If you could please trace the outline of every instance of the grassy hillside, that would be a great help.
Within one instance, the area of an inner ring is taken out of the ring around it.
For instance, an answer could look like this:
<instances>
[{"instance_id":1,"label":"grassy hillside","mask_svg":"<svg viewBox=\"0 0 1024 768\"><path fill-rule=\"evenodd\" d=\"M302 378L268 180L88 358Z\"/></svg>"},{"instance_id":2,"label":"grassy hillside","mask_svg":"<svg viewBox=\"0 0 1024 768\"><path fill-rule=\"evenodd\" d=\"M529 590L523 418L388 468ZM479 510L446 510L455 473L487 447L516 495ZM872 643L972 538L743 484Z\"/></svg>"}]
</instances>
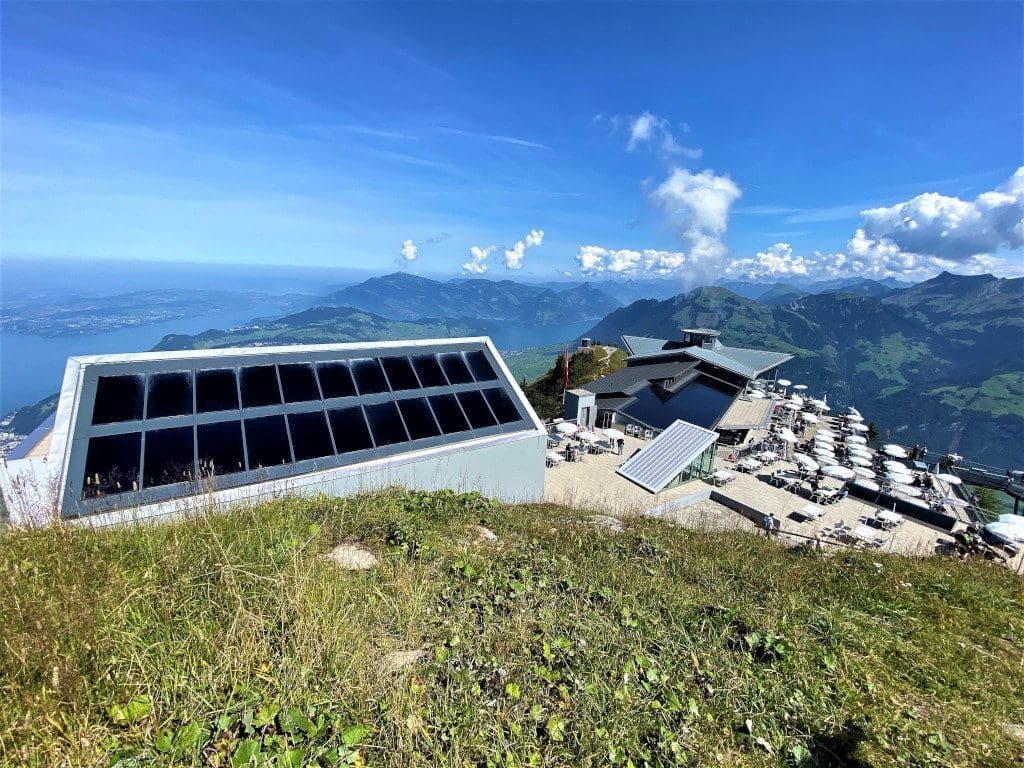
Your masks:
<instances>
[{"instance_id":1,"label":"grassy hillside","mask_svg":"<svg viewBox=\"0 0 1024 768\"><path fill-rule=\"evenodd\" d=\"M630 520L621 534L596 529L585 514L549 506L501 507L477 497L395 491L352 499L280 500L255 508L171 524L93 531L65 528L12 533L0 540L0 733L0 765L241 765L510 766L532 765L937 766L1008 766L1018 764L1022 746L1003 727L1024 722L1024 695L1019 685L1024 641L1024 590L1012 572L982 564L854 552L827 558L800 550L785 550L752 534L688 531L650 520ZM368 572L343 571L324 555L340 542L359 542L380 558ZM467 532L482 519L498 536L494 542L467 543Z\"/></svg>"},{"instance_id":2,"label":"grassy hillside","mask_svg":"<svg viewBox=\"0 0 1024 768\"><path fill-rule=\"evenodd\" d=\"M555 353L553 365L524 388L524 393L539 416L545 420L562 416L562 395L565 383L564 372L564 351ZM621 349L615 348L608 354L607 348L595 348L594 352L588 353L577 351L570 356L569 371L569 389L582 387L598 378L622 369L625 365L626 355Z\"/></svg>"}]
</instances>

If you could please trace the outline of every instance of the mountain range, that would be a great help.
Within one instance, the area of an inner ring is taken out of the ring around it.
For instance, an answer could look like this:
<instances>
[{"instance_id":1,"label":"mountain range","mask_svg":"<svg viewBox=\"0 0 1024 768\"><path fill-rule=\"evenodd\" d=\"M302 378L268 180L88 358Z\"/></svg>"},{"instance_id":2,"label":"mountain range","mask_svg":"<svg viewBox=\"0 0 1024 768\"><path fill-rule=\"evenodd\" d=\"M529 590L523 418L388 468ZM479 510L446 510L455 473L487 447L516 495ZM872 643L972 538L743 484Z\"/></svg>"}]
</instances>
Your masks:
<instances>
[{"instance_id":1,"label":"mountain range","mask_svg":"<svg viewBox=\"0 0 1024 768\"><path fill-rule=\"evenodd\" d=\"M925 283L888 292L883 298L843 291L802 296L778 305L742 297L722 287L704 287L663 301L643 300L613 312L585 334L606 343L617 343L622 334L670 337L682 327L712 327L722 331L722 343L788 352L797 356L783 368L782 376L808 385L814 393L827 394L829 403L838 408L853 403L895 440L926 444L934 450L951 450L998 467L1024 464L1024 279L1000 279L989 275L968 277L943 273Z\"/></svg>"}]
</instances>

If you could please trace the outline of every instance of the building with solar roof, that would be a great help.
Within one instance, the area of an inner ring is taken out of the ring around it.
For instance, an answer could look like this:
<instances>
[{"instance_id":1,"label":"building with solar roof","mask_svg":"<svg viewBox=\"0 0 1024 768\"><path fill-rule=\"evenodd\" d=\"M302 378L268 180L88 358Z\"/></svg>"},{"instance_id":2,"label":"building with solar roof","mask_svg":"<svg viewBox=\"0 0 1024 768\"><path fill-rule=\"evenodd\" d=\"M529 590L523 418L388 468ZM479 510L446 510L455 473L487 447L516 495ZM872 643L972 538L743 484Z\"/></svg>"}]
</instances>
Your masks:
<instances>
[{"instance_id":1,"label":"building with solar roof","mask_svg":"<svg viewBox=\"0 0 1024 768\"><path fill-rule=\"evenodd\" d=\"M488 338L249 348L76 357L68 361L56 413L11 454L0 471L0 487L5 515L16 524L52 515L106 524L291 493L341 494L393 485L430 489L475 490L507 501L534 501L542 498L546 431Z\"/></svg>"}]
</instances>

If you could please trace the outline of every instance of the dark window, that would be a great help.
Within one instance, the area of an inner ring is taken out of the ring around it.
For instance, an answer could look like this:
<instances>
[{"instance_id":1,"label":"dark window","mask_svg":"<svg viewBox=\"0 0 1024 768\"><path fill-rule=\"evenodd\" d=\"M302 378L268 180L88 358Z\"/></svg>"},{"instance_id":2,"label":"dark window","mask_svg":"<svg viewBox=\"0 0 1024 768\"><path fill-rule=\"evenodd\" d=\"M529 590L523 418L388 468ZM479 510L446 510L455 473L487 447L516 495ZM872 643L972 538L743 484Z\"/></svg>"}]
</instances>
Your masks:
<instances>
[{"instance_id":1,"label":"dark window","mask_svg":"<svg viewBox=\"0 0 1024 768\"><path fill-rule=\"evenodd\" d=\"M372 394L388 392L388 385L378 359L357 359L350 362L356 383L360 394Z\"/></svg>"},{"instance_id":2,"label":"dark window","mask_svg":"<svg viewBox=\"0 0 1024 768\"><path fill-rule=\"evenodd\" d=\"M225 410L235 410L239 408L236 374L233 369L200 370L196 374L196 400L197 412L202 413L213 412Z\"/></svg>"},{"instance_id":3,"label":"dark window","mask_svg":"<svg viewBox=\"0 0 1024 768\"><path fill-rule=\"evenodd\" d=\"M499 378L484 352L478 350L466 353L466 358L470 368L477 381L491 381Z\"/></svg>"},{"instance_id":4,"label":"dark window","mask_svg":"<svg viewBox=\"0 0 1024 768\"><path fill-rule=\"evenodd\" d=\"M317 364L317 371L324 398L333 398L354 396L356 391L348 363L344 362L331 362Z\"/></svg>"},{"instance_id":5,"label":"dark window","mask_svg":"<svg viewBox=\"0 0 1024 768\"><path fill-rule=\"evenodd\" d=\"M188 482L193 479L194 439L192 427L181 427L147 432L145 436L144 487L149 488L183 482Z\"/></svg>"},{"instance_id":6,"label":"dark window","mask_svg":"<svg viewBox=\"0 0 1024 768\"><path fill-rule=\"evenodd\" d=\"M440 426L444 434L452 434L468 430L470 427L454 395L450 394L430 396L428 399Z\"/></svg>"},{"instance_id":7,"label":"dark window","mask_svg":"<svg viewBox=\"0 0 1024 768\"><path fill-rule=\"evenodd\" d=\"M480 392L475 390L458 393L457 397L472 426L476 429L493 426L497 423L486 402Z\"/></svg>"},{"instance_id":8,"label":"dark window","mask_svg":"<svg viewBox=\"0 0 1024 768\"><path fill-rule=\"evenodd\" d=\"M200 475L206 477L245 471L241 423L236 421L197 425L197 438Z\"/></svg>"},{"instance_id":9,"label":"dark window","mask_svg":"<svg viewBox=\"0 0 1024 768\"><path fill-rule=\"evenodd\" d=\"M275 466L292 461L284 417L279 415L244 420L246 443L250 469Z\"/></svg>"},{"instance_id":10,"label":"dark window","mask_svg":"<svg viewBox=\"0 0 1024 768\"><path fill-rule=\"evenodd\" d=\"M141 433L135 433L98 437L94 437L89 440L83 480L83 498L93 498L110 494L115 494L138 489L141 447Z\"/></svg>"},{"instance_id":11,"label":"dark window","mask_svg":"<svg viewBox=\"0 0 1024 768\"><path fill-rule=\"evenodd\" d=\"M396 406L393 402L385 402L380 404L365 406L365 411L376 445L380 446L403 442L409 439Z\"/></svg>"},{"instance_id":12,"label":"dark window","mask_svg":"<svg viewBox=\"0 0 1024 768\"><path fill-rule=\"evenodd\" d=\"M92 424L103 424L142 419L143 403L143 377L139 375L125 375L123 376L102 376L98 378Z\"/></svg>"},{"instance_id":13,"label":"dark window","mask_svg":"<svg viewBox=\"0 0 1024 768\"><path fill-rule=\"evenodd\" d=\"M382 363L393 391L418 389L420 384L407 357L390 357L382 359Z\"/></svg>"},{"instance_id":14,"label":"dark window","mask_svg":"<svg viewBox=\"0 0 1024 768\"><path fill-rule=\"evenodd\" d=\"M424 387L446 386L448 382L440 365L434 355L425 354L413 357L412 361L417 374L421 382Z\"/></svg>"},{"instance_id":15,"label":"dark window","mask_svg":"<svg viewBox=\"0 0 1024 768\"><path fill-rule=\"evenodd\" d=\"M512 423L523 419L518 409L512 399L504 389L496 388L493 388L482 391L485 397L492 410L497 417L499 422L503 424Z\"/></svg>"},{"instance_id":16,"label":"dark window","mask_svg":"<svg viewBox=\"0 0 1024 768\"><path fill-rule=\"evenodd\" d=\"M325 414L321 411L306 413L291 414L287 416L296 461L326 457L334 455L334 450L329 433Z\"/></svg>"},{"instance_id":17,"label":"dark window","mask_svg":"<svg viewBox=\"0 0 1024 768\"><path fill-rule=\"evenodd\" d=\"M278 367L285 402L289 403L319 400L320 396L311 364L285 364Z\"/></svg>"},{"instance_id":18,"label":"dark window","mask_svg":"<svg viewBox=\"0 0 1024 768\"><path fill-rule=\"evenodd\" d=\"M338 454L366 449L374 447L362 410L359 406L345 408L333 409L328 412L331 427L337 448Z\"/></svg>"},{"instance_id":19,"label":"dark window","mask_svg":"<svg viewBox=\"0 0 1024 768\"><path fill-rule=\"evenodd\" d=\"M173 372L169 373L152 374L149 378L146 411L147 418L156 418L192 414L193 410L192 395L192 377L190 372Z\"/></svg>"},{"instance_id":20,"label":"dark window","mask_svg":"<svg viewBox=\"0 0 1024 768\"><path fill-rule=\"evenodd\" d=\"M243 406L247 408L282 404L275 365L241 368L241 390Z\"/></svg>"},{"instance_id":21,"label":"dark window","mask_svg":"<svg viewBox=\"0 0 1024 768\"><path fill-rule=\"evenodd\" d=\"M469 370L461 353L444 353L439 355L441 364L447 377L452 384L457 384L472 383L474 380Z\"/></svg>"},{"instance_id":22,"label":"dark window","mask_svg":"<svg viewBox=\"0 0 1024 768\"><path fill-rule=\"evenodd\" d=\"M415 440L439 435L440 431L425 398L413 398L397 402L411 438Z\"/></svg>"}]
</instances>

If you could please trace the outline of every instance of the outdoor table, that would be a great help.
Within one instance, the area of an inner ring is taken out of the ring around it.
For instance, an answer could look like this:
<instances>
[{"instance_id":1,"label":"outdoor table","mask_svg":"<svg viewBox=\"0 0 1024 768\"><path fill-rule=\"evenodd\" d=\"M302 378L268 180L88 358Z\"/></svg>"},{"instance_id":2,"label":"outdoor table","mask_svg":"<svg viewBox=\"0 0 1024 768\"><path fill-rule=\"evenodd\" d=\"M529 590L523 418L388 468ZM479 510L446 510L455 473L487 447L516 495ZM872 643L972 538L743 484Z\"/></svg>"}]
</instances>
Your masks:
<instances>
[{"instance_id":1,"label":"outdoor table","mask_svg":"<svg viewBox=\"0 0 1024 768\"><path fill-rule=\"evenodd\" d=\"M851 536L857 539L868 543L875 544L878 542L878 534L876 529L864 524L860 524L849 531Z\"/></svg>"},{"instance_id":2,"label":"outdoor table","mask_svg":"<svg viewBox=\"0 0 1024 768\"><path fill-rule=\"evenodd\" d=\"M750 458L746 458L737 463L737 467L745 471L753 472L760 468L760 463L755 460Z\"/></svg>"},{"instance_id":3,"label":"outdoor table","mask_svg":"<svg viewBox=\"0 0 1024 768\"><path fill-rule=\"evenodd\" d=\"M893 511L886 510L882 510L876 513L876 518L884 523L884 524L893 526L901 524L904 519L902 515Z\"/></svg>"},{"instance_id":4,"label":"outdoor table","mask_svg":"<svg viewBox=\"0 0 1024 768\"><path fill-rule=\"evenodd\" d=\"M557 452L553 451L549 451L546 453L546 457L551 466L557 465L565 461L564 457Z\"/></svg>"},{"instance_id":5,"label":"outdoor table","mask_svg":"<svg viewBox=\"0 0 1024 768\"><path fill-rule=\"evenodd\" d=\"M723 470L719 470L712 474L714 485L720 487L733 480L735 476L733 473Z\"/></svg>"},{"instance_id":6,"label":"outdoor table","mask_svg":"<svg viewBox=\"0 0 1024 768\"><path fill-rule=\"evenodd\" d=\"M800 514L807 518L818 519L822 517L825 513L825 510L815 504L808 504L799 510Z\"/></svg>"}]
</instances>

